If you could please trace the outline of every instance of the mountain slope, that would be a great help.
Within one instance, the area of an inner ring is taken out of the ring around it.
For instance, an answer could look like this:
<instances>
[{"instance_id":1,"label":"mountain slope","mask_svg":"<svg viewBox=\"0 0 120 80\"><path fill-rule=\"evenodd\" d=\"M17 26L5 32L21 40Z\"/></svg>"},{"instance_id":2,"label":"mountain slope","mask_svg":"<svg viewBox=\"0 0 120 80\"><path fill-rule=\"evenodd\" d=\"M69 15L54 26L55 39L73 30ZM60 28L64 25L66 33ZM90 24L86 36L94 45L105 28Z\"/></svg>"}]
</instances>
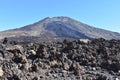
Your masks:
<instances>
[{"instance_id":1,"label":"mountain slope","mask_svg":"<svg viewBox=\"0 0 120 80\"><path fill-rule=\"evenodd\" d=\"M23 37L21 36L26 37L24 36L31 37L31 36L38 37L45 37L56 38L56 37L63 38L61 37L70 38L86 38L90 39L95 38L99 38L101 37L107 39L120 39L120 34L118 33L105 30L97 28L95 28L86 24L80 22L75 20L68 17L56 17L50 18L48 17L44 19L33 24L29 25L16 29L0 32L0 39L3 39L5 37Z\"/></svg>"}]
</instances>

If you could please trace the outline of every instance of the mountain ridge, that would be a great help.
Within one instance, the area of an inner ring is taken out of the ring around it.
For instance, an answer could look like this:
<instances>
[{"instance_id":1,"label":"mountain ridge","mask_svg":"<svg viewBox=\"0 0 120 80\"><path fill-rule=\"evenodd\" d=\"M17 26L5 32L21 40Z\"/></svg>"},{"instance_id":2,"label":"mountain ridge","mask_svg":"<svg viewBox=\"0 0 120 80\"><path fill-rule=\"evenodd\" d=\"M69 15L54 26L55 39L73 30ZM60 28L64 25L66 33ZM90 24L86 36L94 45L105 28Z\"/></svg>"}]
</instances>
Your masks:
<instances>
[{"instance_id":1,"label":"mountain ridge","mask_svg":"<svg viewBox=\"0 0 120 80\"><path fill-rule=\"evenodd\" d=\"M51 37L52 35L52 38L60 37L60 38L64 37L69 38L82 38L89 39L87 38L92 39L97 38L114 39L120 39L120 33L110 31L98 28L96 28L92 26L86 25L88 24L83 23L71 18L62 16L60 17L51 17L53 18L48 17L41 20L35 23L28 25L25 26L20 28L14 29L9 30L0 32L0 39L3 39L5 37L19 37L24 36L29 37L27 36L32 37L30 36L39 37L45 37L43 36Z\"/></svg>"}]
</instances>

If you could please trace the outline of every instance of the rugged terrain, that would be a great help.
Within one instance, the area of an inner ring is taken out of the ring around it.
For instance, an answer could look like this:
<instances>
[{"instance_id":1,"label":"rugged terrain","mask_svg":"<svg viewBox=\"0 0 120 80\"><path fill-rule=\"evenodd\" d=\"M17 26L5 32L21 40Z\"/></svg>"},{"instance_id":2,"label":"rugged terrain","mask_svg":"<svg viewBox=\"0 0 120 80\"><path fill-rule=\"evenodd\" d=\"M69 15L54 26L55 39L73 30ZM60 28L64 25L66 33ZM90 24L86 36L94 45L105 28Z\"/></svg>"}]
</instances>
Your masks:
<instances>
[{"instance_id":1,"label":"rugged terrain","mask_svg":"<svg viewBox=\"0 0 120 80\"><path fill-rule=\"evenodd\" d=\"M106 40L102 38L86 42L78 40L76 40L72 41L68 40L49 42L35 43L31 42L24 42L8 41L7 38L0 42L0 80L120 80L120 40L116 40L114 39L110 40Z\"/></svg>"},{"instance_id":2,"label":"rugged terrain","mask_svg":"<svg viewBox=\"0 0 120 80\"><path fill-rule=\"evenodd\" d=\"M10 37L17 39L22 39L23 41L26 40L37 38L43 38L47 39L50 38L54 39L59 38L68 38L81 39L79 38L86 39L102 38L107 39L120 39L120 34L116 32L113 32L97 28L90 26L86 24L73 19L68 17L64 17L62 16L60 17L56 17L50 18L48 17L33 24L28 25L17 29L14 29L0 32L0 39L2 39L6 37Z\"/></svg>"}]
</instances>

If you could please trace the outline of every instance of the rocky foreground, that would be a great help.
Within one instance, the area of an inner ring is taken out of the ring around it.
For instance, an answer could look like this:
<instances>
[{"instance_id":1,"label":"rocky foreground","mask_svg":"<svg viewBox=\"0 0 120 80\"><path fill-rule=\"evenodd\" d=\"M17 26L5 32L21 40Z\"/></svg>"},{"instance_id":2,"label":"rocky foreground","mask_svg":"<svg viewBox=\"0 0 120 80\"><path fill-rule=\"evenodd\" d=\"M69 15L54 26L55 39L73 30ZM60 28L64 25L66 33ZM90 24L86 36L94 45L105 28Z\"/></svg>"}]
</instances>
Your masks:
<instances>
[{"instance_id":1,"label":"rocky foreground","mask_svg":"<svg viewBox=\"0 0 120 80\"><path fill-rule=\"evenodd\" d=\"M6 39L0 43L0 80L120 80L120 40L108 40L110 41L100 38L102 39L96 39L90 42L83 42L79 40L72 41L66 40L48 43L44 42L40 43L24 42L20 43L15 41L10 41L9 43Z\"/></svg>"}]
</instances>

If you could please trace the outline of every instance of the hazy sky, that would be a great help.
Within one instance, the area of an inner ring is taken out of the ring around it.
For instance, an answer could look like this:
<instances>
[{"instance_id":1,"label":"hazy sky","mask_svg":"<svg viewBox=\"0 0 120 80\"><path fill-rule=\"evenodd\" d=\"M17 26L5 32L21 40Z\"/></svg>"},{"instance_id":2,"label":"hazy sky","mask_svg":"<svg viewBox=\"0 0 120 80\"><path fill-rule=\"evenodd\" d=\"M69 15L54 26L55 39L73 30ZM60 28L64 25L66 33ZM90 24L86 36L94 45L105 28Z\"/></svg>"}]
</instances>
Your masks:
<instances>
[{"instance_id":1,"label":"hazy sky","mask_svg":"<svg viewBox=\"0 0 120 80\"><path fill-rule=\"evenodd\" d=\"M30 24L31 24L40 20L46 17L63 16L67 16L75 19L90 25L101 28L117 32L120 32L120 0L0 0L0 31L8 29L17 28Z\"/></svg>"}]
</instances>

